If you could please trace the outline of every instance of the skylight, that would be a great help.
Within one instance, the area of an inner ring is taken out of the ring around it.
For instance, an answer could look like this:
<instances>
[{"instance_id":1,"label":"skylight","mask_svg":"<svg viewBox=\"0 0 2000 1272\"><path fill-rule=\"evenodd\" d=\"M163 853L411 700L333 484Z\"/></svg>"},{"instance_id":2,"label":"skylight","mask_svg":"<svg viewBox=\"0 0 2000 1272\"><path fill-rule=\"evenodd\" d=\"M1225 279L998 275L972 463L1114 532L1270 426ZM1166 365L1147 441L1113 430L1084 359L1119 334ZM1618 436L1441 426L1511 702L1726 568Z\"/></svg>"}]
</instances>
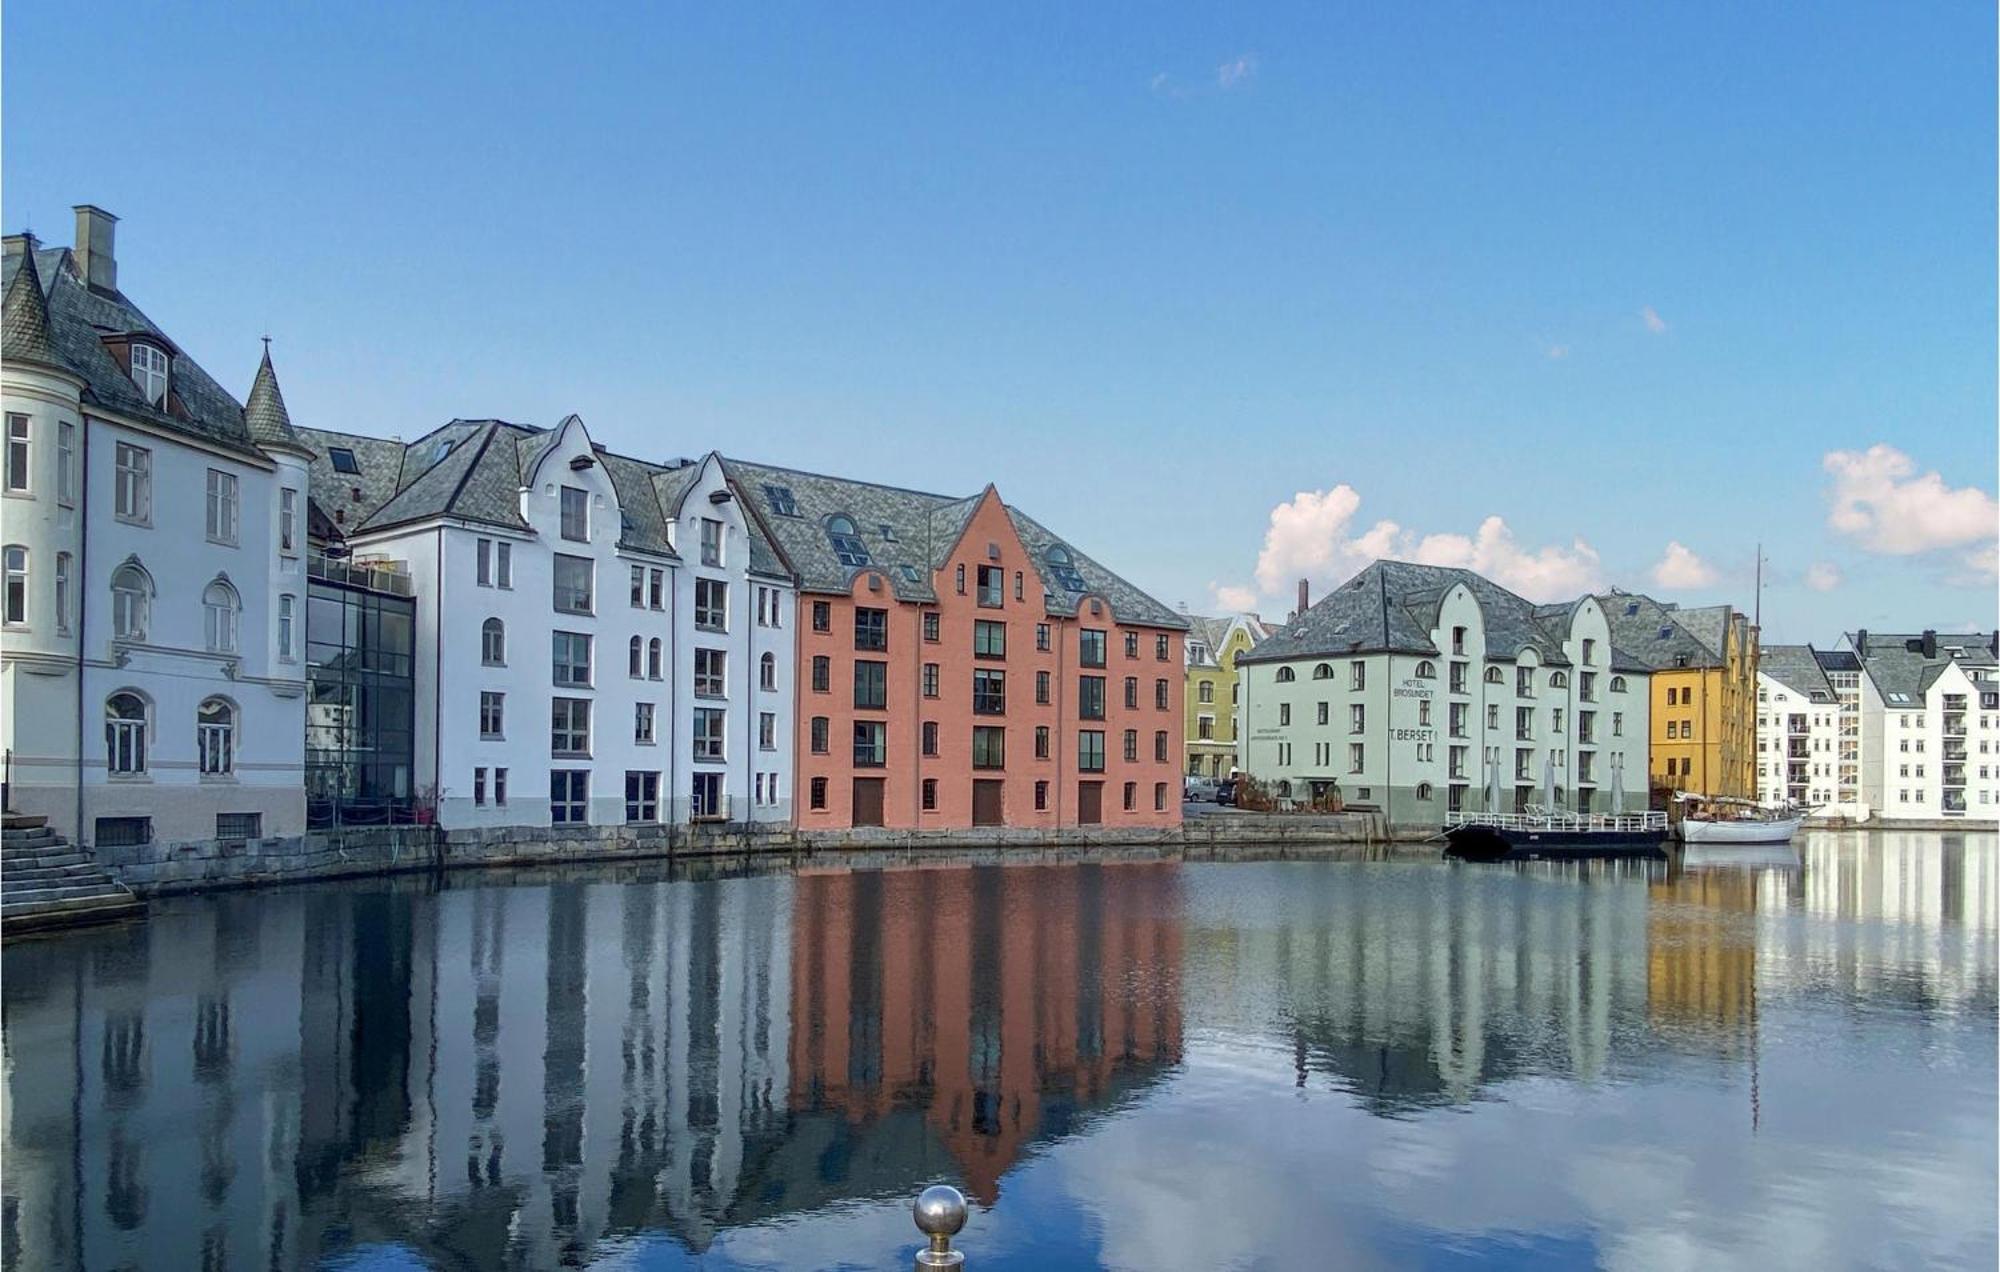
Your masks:
<instances>
[{"instance_id":1,"label":"skylight","mask_svg":"<svg viewBox=\"0 0 2000 1272\"><path fill-rule=\"evenodd\" d=\"M900 568L907 581L913 584L920 583L922 579L919 572L913 565L905 564Z\"/></svg>"},{"instance_id":2,"label":"skylight","mask_svg":"<svg viewBox=\"0 0 2000 1272\"><path fill-rule=\"evenodd\" d=\"M1061 544L1053 544L1044 553L1045 561L1059 586L1071 593L1083 593L1088 589L1075 567L1069 550Z\"/></svg>"},{"instance_id":3,"label":"skylight","mask_svg":"<svg viewBox=\"0 0 2000 1272\"><path fill-rule=\"evenodd\" d=\"M796 517L800 515L791 489L787 486L771 484L764 484L763 489L774 515L789 517Z\"/></svg>"},{"instance_id":4,"label":"skylight","mask_svg":"<svg viewBox=\"0 0 2000 1272\"><path fill-rule=\"evenodd\" d=\"M858 528L852 519L843 515L837 515L828 519L827 531L838 560L843 566L858 567L869 565L870 560L868 550L858 535Z\"/></svg>"},{"instance_id":5,"label":"skylight","mask_svg":"<svg viewBox=\"0 0 2000 1272\"><path fill-rule=\"evenodd\" d=\"M328 454L333 467L336 472L347 474L359 474L360 470L353 451L347 448L337 447L329 447Z\"/></svg>"}]
</instances>

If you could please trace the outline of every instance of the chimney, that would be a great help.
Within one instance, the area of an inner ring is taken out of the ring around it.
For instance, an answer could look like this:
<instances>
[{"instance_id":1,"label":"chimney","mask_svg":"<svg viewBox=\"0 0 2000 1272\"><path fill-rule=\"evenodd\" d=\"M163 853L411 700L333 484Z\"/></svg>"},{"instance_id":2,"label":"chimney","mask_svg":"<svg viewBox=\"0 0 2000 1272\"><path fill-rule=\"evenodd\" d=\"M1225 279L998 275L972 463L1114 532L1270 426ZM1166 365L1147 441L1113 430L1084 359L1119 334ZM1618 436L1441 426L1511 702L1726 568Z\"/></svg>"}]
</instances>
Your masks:
<instances>
[{"instance_id":1,"label":"chimney","mask_svg":"<svg viewBox=\"0 0 2000 1272\"><path fill-rule=\"evenodd\" d=\"M1921 650L1925 659L1935 659L1937 655L1937 632L1933 629L1927 629L1922 632L1921 645Z\"/></svg>"},{"instance_id":2,"label":"chimney","mask_svg":"<svg viewBox=\"0 0 2000 1272\"><path fill-rule=\"evenodd\" d=\"M1309 584L1307 579L1302 578L1298 581L1297 596L1297 613L1304 614L1310 608L1309 595Z\"/></svg>"},{"instance_id":3,"label":"chimney","mask_svg":"<svg viewBox=\"0 0 2000 1272\"><path fill-rule=\"evenodd\" d=\"M32 233L25 231L15 234L5 235L0 243L4 243L4 257L10 259L38 249L39 245Z\"/></svg>"},{"instance_id":4,"label":"chimney","mask_svg":"<svg viewBox=\"0 0 2000 1272\"><path fill-rule=\"evenodd\" d=\"M1858 629L1854 637L1855 651L1858 656L1866 657L1868 650L1868 631L1864 629Z\"/></svg>"},{"instance_id":5,"label":"chimney","mask_svg":"<svg viewBox=\"0 0 2000 1272\"><path fill-rule=\"evenodd\" d=\"M116 216L93 205L83 204L74 206L76 221L73 252L79 276L91 287L113 291L117 290L117 277L114 240Z\"/></svg>"}]
</instances>

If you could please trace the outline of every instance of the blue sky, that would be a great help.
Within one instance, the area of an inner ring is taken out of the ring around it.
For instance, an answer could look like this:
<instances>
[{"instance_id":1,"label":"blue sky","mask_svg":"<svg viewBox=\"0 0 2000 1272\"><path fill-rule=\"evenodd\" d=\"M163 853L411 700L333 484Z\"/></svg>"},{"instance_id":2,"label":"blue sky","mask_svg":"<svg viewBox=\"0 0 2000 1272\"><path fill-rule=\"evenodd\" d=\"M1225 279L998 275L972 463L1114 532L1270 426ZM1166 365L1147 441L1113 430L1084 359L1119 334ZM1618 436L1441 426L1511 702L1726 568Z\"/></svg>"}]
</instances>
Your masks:
<instances>
[{"instance_id":1,"label":"blue sky","mask_svg":"<svg viewBox=\"0 0 2000 1272\"><path fill-rule=\"evenodd\" d=\"M1374 548L1478 564L1528 592L1608 581L1690 603L1749 599L1754 543L1766 545L1768 635L1829 644L1843 628L1991 625L1995 449L1995 29L1990 5L1303 6L1162 15L1150 7L577 9L422 6L375 23L330 6L75 6L16 0L4 16L4 223L66 244L76 201L118 213L121 285L239 395L268 330L295 421L410 438L456 415L550 423L575 410L600 440L640 455L724 452L956 493L986 482L1168 602L1250 601L1280 616L1299 572L1333 583Z\"/></svg>"}]
</instances>

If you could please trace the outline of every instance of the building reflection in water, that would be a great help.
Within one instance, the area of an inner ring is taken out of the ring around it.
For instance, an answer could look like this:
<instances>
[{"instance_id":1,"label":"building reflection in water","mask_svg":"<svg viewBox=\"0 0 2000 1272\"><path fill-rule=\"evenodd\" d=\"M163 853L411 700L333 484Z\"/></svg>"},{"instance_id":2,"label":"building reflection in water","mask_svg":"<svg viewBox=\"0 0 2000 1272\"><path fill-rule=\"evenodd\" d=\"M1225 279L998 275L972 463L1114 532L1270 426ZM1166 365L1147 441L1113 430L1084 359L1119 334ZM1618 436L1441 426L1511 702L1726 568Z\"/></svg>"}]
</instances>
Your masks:
<instances>
[{"instance_id":1,"label":"building reflection in water","mask_svg":"<svg viewBox=\"0 0 2000 1272\"><path fill-rule=\"evenodd\" d=\"M691 881L643 871L425 886L406 881L162 901L147 924L9 947L4 992L5 1257L8 1268L288 1267L370 1244L401 1244L430 1266L545 1267L588 1261L610 1242L659 1234L700 1253L727 1230L859 1198L903 1201L925 1182L951 1177L989 1204L1022 1158L1158 1086L1197 1038L1206 1056L1281 1047L1299 1084L1332 1083L1384 1115L1474 1098L1519 1075L1595 1080L1675 1054L1754 1064L1759 1003L1821 986L1951 1011L1992 1003L1997 884L1993 845L1952 836L1815 836L1790 868L1521 870L1376 864L1096 865L846 871Z\"/></svg>"}]
</instances>

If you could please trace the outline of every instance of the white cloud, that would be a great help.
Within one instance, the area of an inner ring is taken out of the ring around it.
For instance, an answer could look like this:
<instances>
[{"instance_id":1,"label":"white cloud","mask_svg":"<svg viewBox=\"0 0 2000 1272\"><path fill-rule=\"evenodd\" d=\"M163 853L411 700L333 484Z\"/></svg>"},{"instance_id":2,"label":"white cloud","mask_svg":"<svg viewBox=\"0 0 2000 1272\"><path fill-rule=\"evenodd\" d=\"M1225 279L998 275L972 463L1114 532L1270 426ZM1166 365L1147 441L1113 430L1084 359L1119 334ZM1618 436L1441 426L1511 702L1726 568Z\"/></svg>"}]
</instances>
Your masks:
<instances>
[{"instance_id":1,"label":"white cloud","mask_svg":"<svg viewBox=\"0 0 2000 1272\"><path fill-rule=\"evenodd\" d=\"M1826 592L1834 590L1844 581L1844 576L1838 566L1830 562L1816 562L1807 569L1804 576L1804 581L1807 587L1815 591Z\"/></svg>"},{"instance_id":2,"label":"white cloud","mask_svg":"<svg viewBox=\"0 0 2000 1272\"><path fill-rule=\"evenodd\" d=\"M1569 346L1564 344L1551 344L1546 350L1546 356L1551 360L1560 360L1566 358L1571 351Z\"/></svg>"},{"instance_id":3,"label":"white cloud","mask_svg":"<svg viewBox=\"0 0 2000 1272\"><path fill-rule=\"evenodd\" d=\"M1662 334L1668 330L1668 324L1650 304L1640 310L1640 316L1647 330L1655 334Z\"/></svg>"},{"instance_id":4,"label":"white cloud","mask_svg":"<svg viewBox=\"0 0 2000 1272\"><path fill-rule=\"evenodd\" d=\"M1243 53L1221 64L1218 68L1216 77L1218 86L1225 90L1236 87L1255 77L1258 69L1258 59L1254 53Z\"/></svg>"},{"instance_id":5,"label":"white cloud","mask_svg":"<svg viewBox=\"0 0 2000 1272\"><path fill-rule=\"evenodd\" d=\"M1255 611L1258 600L1257 594L1252 588L1236 585L1224 585L1211 581L1209 588L1215 608L1228 613Z\"/></svg>"},{"instance_id":6,"label":"white cloud","mask_svg":"<svg viewBox=\"0 0 2000 1272\"><path fill-rule=\"evenodd\" d=\"M1656 585L1664 589L1683 590L1710 586L1717 581L1719 575L1716 569L1678 541L1670 541L1661 560L1652 567L1651 578Z\"/></svg>"},{"instance_id":7,"label":"white cloud","mask_svg":"<svg viewBox=\"0 0 2000 1272\"><path fill-rule=\"evenodd\" d=\"M1255 571L1258 588L1264 596L1281 597L1300 575L1312 579L1320 589L1337 584L1380 557L1472 569L1535 601L1565 600L1602 585L1599 553L1579 536L1567 546L1522 547L1503 518L1488 515L1471 536L1451 533L1420 534L1384 519L1356 534L1352 522L1362 499L1352 487L1342 483L1327 491L1302 491L1273 509Z\"/></svg>"},{"instance_id":8,"label":"white cloud","mask_svg":"<svg viewBox=\"0 0 2000 1272\"><path fill-rule=\"evenodd\" d=\"M1893 446L1880 442L1863 451L1832 451L1823 456L1823 468L1830 476L1828 527L1872 553L1899 557L1963 548L1962 563L1977 578L1990 580L1996 573L1996 521L2000 521L2000 503L1977 486L1950 488L1936 470L1919 474L1914 459Z\"/></svg>"}]
</instances>

